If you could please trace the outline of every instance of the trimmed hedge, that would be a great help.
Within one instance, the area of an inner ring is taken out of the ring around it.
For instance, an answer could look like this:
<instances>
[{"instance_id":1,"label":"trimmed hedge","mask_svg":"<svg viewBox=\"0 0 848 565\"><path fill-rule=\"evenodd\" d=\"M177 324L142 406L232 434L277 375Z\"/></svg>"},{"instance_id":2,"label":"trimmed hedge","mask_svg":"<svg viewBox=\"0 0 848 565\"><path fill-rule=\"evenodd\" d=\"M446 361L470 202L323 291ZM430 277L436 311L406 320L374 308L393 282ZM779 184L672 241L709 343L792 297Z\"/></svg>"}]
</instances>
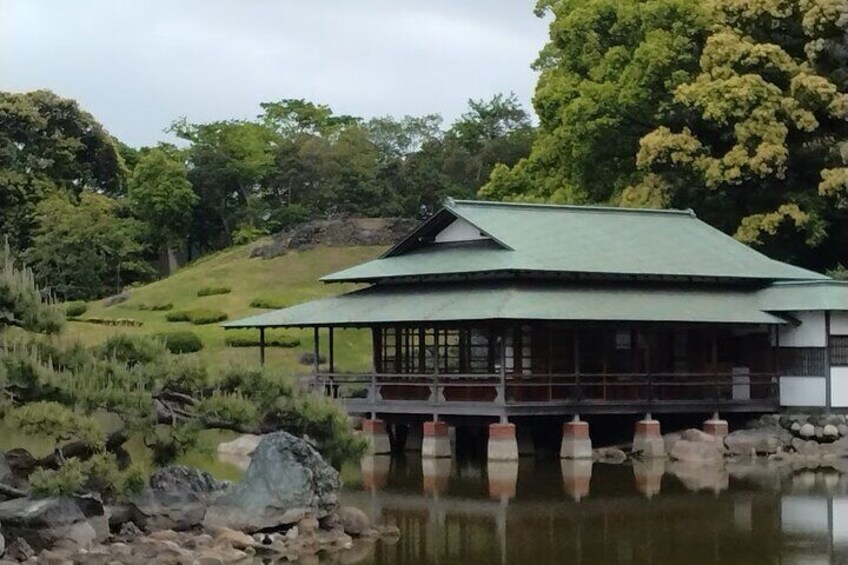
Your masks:
<instances>
[{"instance_id":1,"label":"trimmed hedge","mask_svg":"<svg viewBox=\"0 0 848 565\"><path fill-rule=\"evenodd\" d=\"M154 303L152 304L137 304L136 309L144 311L170 311L173 307L173 303Z\"/></svg>"},{"instance_id":2,"label":"trimmed hedge","mask_svg":"<svg viewBox=\"0 0 848 565\"><path fill-rule=\"evenodd\" d=\"M288 305L287 301L277 297L256 297L250 302L249 306L253 308L270 309L277 309L284 308Z\"/></svg>"},{"instance_id":3,"label":"trimmed hedge","mask_svg":"<svg viewBox=\"0 0 848 565\"><path fill-rule=\"evenodd\" d=\"M111 318L89 317L87 318L70 318L72 321L102 325L111 326L134 327L139 327L143 325L141 321L129 318Z\"/></svg>"},{"instance_id":4,"label":"trimmed hedge","mask_svg":"<svg viewBox=\"0 0 848 565\"><path fill-rule=\"evenodd\" d=\"M161 340L166 348L173 354L180 354L197 352L203 349L203 343L199 337L194 333L190 331L175 331L156 334L156 337Z\"/></svg>"},{"instance_id":5,"label":"trimmed hedge","mask_svg":"<svg viewBox=\"0 0 848 565\"><path fill-rule=\"evenodd\" d=\"M87 306L86 302L82 301L73 301L65 304L65 313L67 318L75 318L80 316L84 314L87 310Z\"/></svg>"},{"instance_id":6,"label":"trimmed hedge","mask_svg":"<svg viewBox=\"0 0 848 565\"><path fill-rule=\"evenodd\" d=\"M188 311L175 311L173 312L169 312L166 316L166 320L169 322L185 322L190 321L190 315Z\"/></svg>"},{"instance_id":7,"label":"trimmed hedge","mask_svg":"<svg viewBox=\"0 0 848 565\"><path fill-rule=\"evenodd\" d=\"M223 321L228 318L227 314L220 310L200 308L188 311L189 319L190 322L195 325L202 325L215 323Z\"/></svg>"},{"instance_id":8,"label":"trimmed hedge","mask_svg":"<svg viewBox=\"0 0 848 565\"><path fill-rule=\"evenodd\" d=\"M216 295L227 294L231 292L231 288L227 287L203 287L197 291L197 296L202 297Z\"/></svg>"},{"instance_id":9,"label":"trimmed hedge","mask_svg":"<svg viewBox=\"0 0 848 565\"><path fill-rule=\"evenodd\" d=\"M239 330L227 330L225 333L225 343L231 347L258 347L260 344L260 334L258 329L241 329ZM267 330L265 334L265 345L268 347L277 347L290 348L297 347L301 343L298 337L279 330Z\"/></svg>"}]
</instances>

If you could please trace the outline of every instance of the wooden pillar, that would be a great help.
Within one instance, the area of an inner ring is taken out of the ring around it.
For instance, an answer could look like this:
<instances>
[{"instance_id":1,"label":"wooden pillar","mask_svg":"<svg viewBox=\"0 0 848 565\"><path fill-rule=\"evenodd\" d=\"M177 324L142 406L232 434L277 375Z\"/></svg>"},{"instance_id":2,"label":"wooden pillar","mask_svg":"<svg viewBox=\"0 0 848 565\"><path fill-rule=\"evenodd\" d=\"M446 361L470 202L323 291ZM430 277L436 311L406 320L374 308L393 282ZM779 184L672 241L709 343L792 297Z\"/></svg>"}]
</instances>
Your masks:
<instances>
[{"instance_id":1,"label":"wooden pillar","mask_svg":"<svg viewBox=\"0 0 848 565\"><path fill-rule=\"evenodd\" d=\"M826 393L826 408L827 412L830 412L832 406L831 375L831 358L830 354L831 328L831 311L824 311L825 340L824 362Z\"/></svg>"},{"instance_id":2,"label":"wooden pillar","mask_svg":"<svg viewBox=\"0 0 848 565\"><path fill-rule=\"evenodd\" d=\"M319 361L320 349L319 344L320 340L319 333L319 329L317 326L313 328L313 354L314 358L313 365L314 374L317 375L319 372L320 359Z\"/></svg>"},{"instance_id":3,"label":"wooden pillar","mask_svg":"<svg viewBox=\"0 0 848 565\"><path fill-rule=\"evenodd\" d=\"M265 337L265 328L260 326L259 331L259 342L260 364L263 367L265 363L265 348L266 344Z\"/></svg>"},{"instance_id":4,"label":"wooden pillar","mask_svg":"<svg viewBox=\"0 0 848 565\"><path fill-rule=\"evenodd\" d=\"M328 369L331 374L335 372L334 359L334 328L329 326L328 333L328 365L329 369Z\"/></svg>"},{"instance_id":5,"label":"wooden pillar","mask_svg":"<svg viewBox=\"0 0 848 565\"><path fill-rule=\"evenodd\" d=\"M573 358L574 364L575 384L576 400L583 400L583 394L580 376L581 371L580 364L580 337L579 328L575 325L573 332Z\"/></svg>"}]
</instances>

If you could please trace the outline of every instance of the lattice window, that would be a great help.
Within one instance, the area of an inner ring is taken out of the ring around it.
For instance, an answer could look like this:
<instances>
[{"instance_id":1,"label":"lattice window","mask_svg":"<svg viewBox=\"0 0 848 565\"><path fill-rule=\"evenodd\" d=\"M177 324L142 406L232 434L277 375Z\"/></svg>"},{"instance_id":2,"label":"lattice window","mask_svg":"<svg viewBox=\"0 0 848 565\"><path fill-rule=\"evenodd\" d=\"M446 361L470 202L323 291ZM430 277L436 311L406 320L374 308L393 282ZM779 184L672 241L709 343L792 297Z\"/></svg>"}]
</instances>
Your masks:
<instances>
[{"instance_id":1,"label":"lattice window","mask_svg":"<svg viewBox=\"0 0 848 565\"><path fill-rule=\"evenodd\" d=\"M780 368L781 374L789 376L825 376L825 348L809 347L797 348L781 348L779 353L780 359Z\"/></svg>"},{"instance_id":2,"label":"lattice window","mask_svg":"<svg viewBox=\"0 0 848 565\"><path fill-rule=\"evenodd\" d=\"M381 371L385 373L395 373L400 371L397 365L397 331L393 326L388 328L382 328L380 360L381 360Z\"/></svg>"},{"instance_id":3,"label":"lattice window","mask_svg":"<svg viewBox=\"0 0 848 565\"><path fill-rule=\"evenodd\" d=\"M832 366L848 366L848 336L844 335L838 336L830 336L829 342L830 354L830 361Z\"/></svg>"}]
</instances>

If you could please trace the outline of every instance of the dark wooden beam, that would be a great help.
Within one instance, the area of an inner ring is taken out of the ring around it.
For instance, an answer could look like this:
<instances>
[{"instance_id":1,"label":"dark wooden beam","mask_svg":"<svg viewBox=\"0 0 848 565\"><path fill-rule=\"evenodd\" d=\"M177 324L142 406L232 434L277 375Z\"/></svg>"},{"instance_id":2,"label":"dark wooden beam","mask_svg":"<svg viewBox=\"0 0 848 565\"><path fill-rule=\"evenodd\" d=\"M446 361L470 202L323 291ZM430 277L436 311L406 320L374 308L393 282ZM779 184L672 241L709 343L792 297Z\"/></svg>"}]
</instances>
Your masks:
<instances>
[{"instance_id":1,"label":"dark wooden beam","mask_svg":"<svg viewBox=\"0 0 848 565\"><path fill-rule=\"evenodd\" d=\"M334 355L334 328L329 326L328 331L328 368L330 373L335 373Z\"/></svg>"},{"instance_id":2,"label":"dark wooden beam","mask_svg":"<svg viewBox=\"0 0 848 565\"><path fill-rule=\"evenodd\" d=\"M317 326L313 328L313 353L314 357L313 366L314 373L317 375L319 373L320 357L320 340L319 329Z\"/></svg>"},{"instance_id":3,"label":"dark wooden beam","mask_svg":"<svg viewBox=\"0 0 848 565\"><path fill-rule=\"evenodd\" d=\"M260 364L263 367L265 363L265 349L266 345L265 334L265 328L260 326L259 331L259 342Z\"/></svg>"}]
</instances>

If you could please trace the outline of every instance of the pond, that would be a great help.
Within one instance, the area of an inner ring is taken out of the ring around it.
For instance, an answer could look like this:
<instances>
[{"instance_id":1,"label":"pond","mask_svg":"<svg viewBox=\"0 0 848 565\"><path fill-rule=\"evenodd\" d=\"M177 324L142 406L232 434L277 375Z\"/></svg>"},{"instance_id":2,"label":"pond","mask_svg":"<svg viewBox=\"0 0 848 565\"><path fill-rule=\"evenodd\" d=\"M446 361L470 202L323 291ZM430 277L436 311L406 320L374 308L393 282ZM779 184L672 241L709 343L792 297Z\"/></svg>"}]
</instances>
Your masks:
<instances>
[{"instance_id":1,"label":"pond","mask_svg":"<svg viewBox=\"0 0 848 565\"><path fill-rule=\"evenodd\" d=\"M378 456L365 459L360 470L347 471L343 503L360 507L376 521L398 525L403 535L397 545L378 544L357 563L412 565L437 564L651 564L804 564L848 562L848 477L834 469L798 470L763 461L730 463L716 467L673 464L662 460L613 465L600 463L526 459L517 464L488 465L479 461L424 460L408 454L403 457Z\"/></svg>"},{"instance_id":2,"label":"pond","mask_svg":"<svg viewBox=\"0 0 848 565\"><path fill-rule=\"evenodd\" d=\"M370 565L608 564L659 565L674 564L803 564L848 563L848 460L834 460L830 466L811 470L761 459L730 461L718 466L691 465L654 460L616 465L586 461L561 461L551 457L524 458L518 463L489 464L478 458L424 460L416 454L365 457L361 465L346 465L341 472L345 484L341 503L361 508L377 523L398 525L402 536L397 543L358 544L346 554L326 557L329 562ZM183 457L180 462L207 469L221 479L237 480L246 461L226 462L217 458L215 446L236 436L229 433L205 433L197 449ZM37 452L50 450L46 443L0 431L0 448L24 445ZM138 437L127 446L139 459L145 453Z\"/></svg>"}]
</instances>

